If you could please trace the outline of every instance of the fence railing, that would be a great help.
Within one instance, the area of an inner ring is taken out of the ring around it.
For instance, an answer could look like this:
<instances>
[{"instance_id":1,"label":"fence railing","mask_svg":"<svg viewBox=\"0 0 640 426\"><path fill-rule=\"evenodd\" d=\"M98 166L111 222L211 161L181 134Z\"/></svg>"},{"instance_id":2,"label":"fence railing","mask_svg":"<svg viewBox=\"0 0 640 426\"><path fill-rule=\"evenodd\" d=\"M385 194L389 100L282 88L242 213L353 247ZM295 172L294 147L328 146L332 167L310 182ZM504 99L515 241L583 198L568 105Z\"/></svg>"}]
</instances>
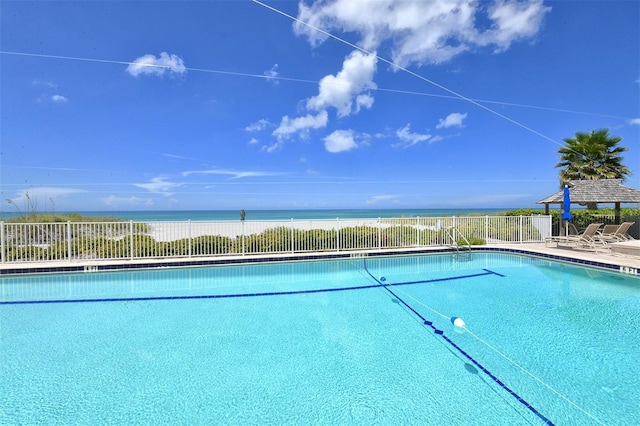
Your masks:
<instances>
[{"instance_id":1,"label":"fence railing","mask_svg":"<svg viewBox=\"0 0 640 426\"><path fill-rule=\"evenodd\" d=\"M263 254L348 251L353 250L377 250L416 247L443 246L463 244L459 241L452 241L452 235L461 235L473 244L541 242L551 234L551 216L481 216L455 217L427 217L360 219L262 221L112 222L21 223L0 222L1 263L54 261L106 260ZM446 231L456 228L456 234Z\"/></svg>"}]
</instances>

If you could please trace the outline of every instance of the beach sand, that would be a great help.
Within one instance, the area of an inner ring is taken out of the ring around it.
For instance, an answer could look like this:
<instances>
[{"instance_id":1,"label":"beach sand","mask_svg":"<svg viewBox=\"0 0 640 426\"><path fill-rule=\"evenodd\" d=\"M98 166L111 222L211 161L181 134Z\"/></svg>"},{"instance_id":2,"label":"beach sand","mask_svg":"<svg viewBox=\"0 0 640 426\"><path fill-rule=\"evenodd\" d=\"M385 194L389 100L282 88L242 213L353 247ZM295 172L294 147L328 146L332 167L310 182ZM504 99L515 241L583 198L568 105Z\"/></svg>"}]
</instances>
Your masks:
<instances>
[{"instance_id":1,"label":"beach sand","mask_svg":"<svg viewBox=\"0 0 640 426\"><path fill-rule=\"evenodd\" d=\"M215 235L233 238L244 235L259 234L267 230L281 227L292 228L300 230L311 230L315 229L328 230L359 226L381 227L385 228L394 225L379 223L378 219L343 219L339 220L307 220L265 221L248 221L244 222L238 221L200 222L196 221L180 222L146 222L149 228L148 234L158 241L164 242L209 235Z\"/></svg>"}]
</instances>

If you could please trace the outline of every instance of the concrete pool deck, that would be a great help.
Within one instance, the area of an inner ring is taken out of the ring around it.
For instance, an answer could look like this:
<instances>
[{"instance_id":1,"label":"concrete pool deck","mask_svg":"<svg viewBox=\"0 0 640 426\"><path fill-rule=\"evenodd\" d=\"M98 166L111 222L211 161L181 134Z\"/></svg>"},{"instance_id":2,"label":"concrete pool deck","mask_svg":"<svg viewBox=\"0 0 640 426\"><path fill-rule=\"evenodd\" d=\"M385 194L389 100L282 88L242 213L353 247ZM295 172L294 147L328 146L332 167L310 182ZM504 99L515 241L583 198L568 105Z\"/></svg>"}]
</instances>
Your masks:
<instances>
[{"instance_id":1,"label":"concrete pool deck","mask_svg":"<svg viewBox=\"0 0 640 426\"><path fill-rule=\"evenodd\" d=\"M16 275L32 273L92 272L114 270L129 270L155 268L209 266L228 264L243 264L276 261L328 260L381 255L408 255L452 252L452 248L443 246L381 250L344 251L250 255L230 255L205 257L96 260L85 259L69 261L50 261L0 264L0 275ZM504 252L537 256L554 260L602 268L634 275L640 275L640 241L632 241L631 244L623 244L617 248L612 244L610 249L604 252L563 247L548 247L543 243L495 244L480 246L473 246L472 250L479 252ZM467 248L460 248L461 253Z\"/></svg>"},{"instance_id":2,"label":"concrete pool deck","mask_svg":"<svg viewBox=\"0 0 640 426\"><path fill-rule=\"evenodd\" d=\"M608 269L619 269L626 268L625 272L634 275L640 274L640 241L636 240L631 242L639 249L626 252L617 249L619 243L610 244L606 251L601 250L597 251L584 249L579 249L561 246L557 247L548 247L543 243L501 244L491 245L482 247L499 248L516 251L521 251L527 254L540 255L558 260L584 264L591 266L599 266L596 264L604 264L608 265ZM621 247L628 246L626 244ZM555 259L558 257L562 259Z\"/></svg>"}]
</instances>

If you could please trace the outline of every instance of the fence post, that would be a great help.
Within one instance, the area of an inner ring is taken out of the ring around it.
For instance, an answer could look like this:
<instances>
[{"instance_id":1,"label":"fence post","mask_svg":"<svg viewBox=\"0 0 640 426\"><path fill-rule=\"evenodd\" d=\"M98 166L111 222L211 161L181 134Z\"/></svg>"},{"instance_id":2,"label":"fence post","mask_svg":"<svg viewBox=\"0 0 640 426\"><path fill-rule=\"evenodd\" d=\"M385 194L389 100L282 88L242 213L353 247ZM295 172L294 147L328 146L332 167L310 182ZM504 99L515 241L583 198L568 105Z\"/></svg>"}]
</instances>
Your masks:
<instances>
[{"instance_id":1,"label":"fence post","mask_svg":"<svg viewBox=\"0 0 640 426\"><path fill-rule=\"evenodd\" d=\"M71 261L72 259L72 247L71 228L71 222L67 220L67 227L66 225L67 231L67 245L68 251L67 249L68 256L68 260Z\"/></svg>"},{"instance_id":2,"label":"fence post","mask_svg":"<svg viewBox=\"0 0 640 426\"><path fill-rule=\"evenodd\" d=\"M295 247L294 242L295 244L294 237L294 220L295 219L291 218L290 227L291 225L291 230L290 234L291 240L291 253L294 253L295 251Z\"/></svg>"},{"instance_id":3,"label":"fence post","mask_svg":"<svg viewBox=\"0 0 640 426\"><path fill-rule=\"evenodd\" d=\"M242 227L241 246L241 252L244 257L245 253L245 221L242 221Z\"/></svg>"},{"instance_id":4,"label":"fence post","mask_svg":"<svg viewBox=\"0 0 640 426\"><path fill-rule=\"evenodd\" d=\"M489 242L489 216L487 215L485 215L485 236L484 241L485 239L485 244L488 244Z\"/></svg>"},{"instance_id":5,"label":"fence post","mask_svg":"<svg viewBox=\"0 0 640 426\"><path fill-rule=\"evenodd\" d=\"M134 237L133 220L131 220L129 221L130 225L130 259L133 260L134 258Z\"/></svg>"},{"instance_id":6,"label":"fence post","mask_svg":"<svg viewBox=\"0 0 640 426\"><path fill-rule=\"evenodd\" d=\"M188 221L188 257L191 258L192 256L192 229L191 225L192 223L190 218Z\"/></svg>"},{"instance_id":7,"label":"fence post","mask_svg":"<svg viewBox=\"0 0 640 426\"><path fill-rule=\"evenodd\" d=\"M0 263L5 263L5 231L4 222L0 220Z\"/></svg>"},{"instance_id":8,"label":"fence post","mask_svg":"<svg viewBox=\"0 0 640 426\"><path fill-rule=\"evenodd\" d=\"M523 241L523 217L521 214L519 217L519 242L522 243Z\"/></svg>"},{"instance_id":9,"label":"fence post","mask_svg":"<svg viewBox=\"0 0 640 426\"><path fill-rule=\"evenodd\" d=\"M340 251L340 225L339 218L336 218L336 224L337 222L336 229L336 250L339 251Z\"/></svg>"}]
</instances>

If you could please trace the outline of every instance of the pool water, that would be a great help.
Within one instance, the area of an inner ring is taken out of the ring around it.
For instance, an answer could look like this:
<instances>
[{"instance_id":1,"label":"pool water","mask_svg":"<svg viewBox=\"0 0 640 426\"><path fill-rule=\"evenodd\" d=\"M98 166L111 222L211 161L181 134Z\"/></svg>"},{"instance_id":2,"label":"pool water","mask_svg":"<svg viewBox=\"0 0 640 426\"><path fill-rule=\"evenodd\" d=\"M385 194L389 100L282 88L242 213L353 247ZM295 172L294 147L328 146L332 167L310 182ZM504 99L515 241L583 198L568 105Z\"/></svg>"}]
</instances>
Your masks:
<instances>
[{"instance_id":1,"label":"pool water","mask_svg":"<svg viewBox=\"0 0 640 426\"><path fill-rule=\"evenodd\" d=\"M640 339L640 278L522 256L490 253L469 254L366 258L344 260L99 273L4 277L0 281L0 424L407 424L635 424L640 416L640 363L637 356ZM455 327L450 320L452 316L463 318L467 328Z\"/></svg>"}]
</instances>

